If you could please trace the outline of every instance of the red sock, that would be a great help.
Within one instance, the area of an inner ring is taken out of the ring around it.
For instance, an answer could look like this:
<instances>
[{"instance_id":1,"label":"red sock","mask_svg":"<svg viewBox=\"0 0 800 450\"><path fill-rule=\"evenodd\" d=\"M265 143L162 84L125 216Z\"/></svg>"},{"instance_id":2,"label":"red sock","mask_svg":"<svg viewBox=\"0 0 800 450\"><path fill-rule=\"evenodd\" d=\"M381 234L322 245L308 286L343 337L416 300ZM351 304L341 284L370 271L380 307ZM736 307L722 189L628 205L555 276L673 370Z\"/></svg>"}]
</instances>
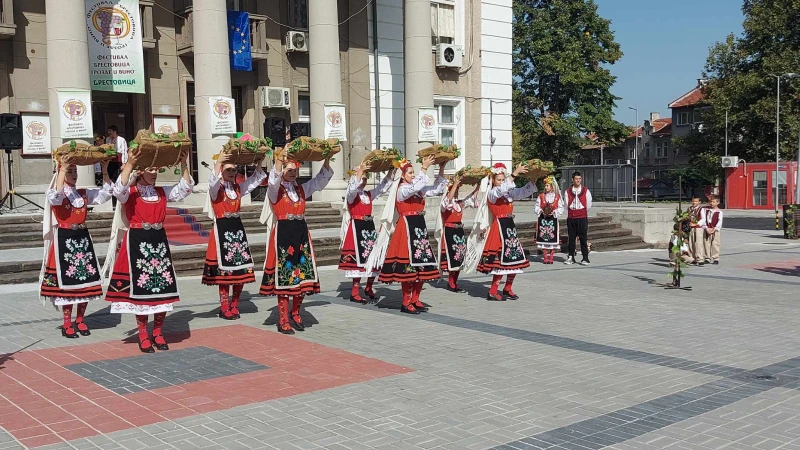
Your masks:
<instances>
[{"instance_id":1,"label":"red sock","mask_svg":"<svg viewBox=\"0 0 800 450\"><path fill-rule=\"evenodd\" d=\"M401 285L403 297L402 302L402 306L408 307L411 302L412 292L413 286L412 288L413 283L409 282L402 282Z\"/></svg>"},{"instance_id":2,"label":"red sock","mask_svg":"<svg viewBox=\"0 0 800 450\"><path fill-rule=\"evenodd\" d=\"M239 315L238 306L241 294L243 290L243 284L235 284L232 289L233 293L232 292L232 297L230 303L230 308L231 312L235 315Z\"/></svg>"},{"instance_id":3,"label":"red sock","mask_svg":"<svg viewBox=\"0 0 800 450\"><path fill-rule=\"evenodd\" d=\"M289 320L288 296L280 295L277 300L278 301L279 323L279 327L282 329L290 329Z\"/></svg>"},{"instance_id":4,"label":"red sock","mask_svg":"<svg viewBox=\"0 0 800 450\"><path fill-rule=\"evenodd\" d=\"M68 305L62 305L63 321L63 327L65 330L72 327L72 322L71 318L73 307L72 303Z\"/></svg>"},{"instance_id":5,"label":"red sock","mask_svg":"<svg viewBox=\"0 0 800 450\"><path fill-rule=\"evenodd\" d=\"M506 278L506 282L503 291L512 295L514 295L512 288L513 282L516 276L516 274L508 274Z\"/></svg>"},{"instance_id":6,"label":"red sock","mask_svg":"<svg viewBox=\"0 0 800 450\"><path fill-rule=\"evenodd\" d=\"M366 284L365 291L370 292L374 291L373 290L373 286L375 279L375 277L369 277Z\"/></svg>"},{"instance_id":7,"label":"red sock","mask_svg":"<svg viewBox=\"0 0 800 450\"><path fill-rule=\"evenodd\" d=\"M166 312L161 312L156 314L155 312L154 317L153 336L158 336L162 335L162 330L166 315Z\"/></svg>"},{"instance_id":8,"label":"red sock","mask_svg":"<svg viewBox=\"0 0 800 450\"><path fill-rule=\"evenodd\" d=\"M85 312L89 302L78 303L76 314L76 318L75 322L79 330L84 332L89 330L88 326L85 324L84 319Z\"/></svg>"},{"instance_id":9,"label":"red sock","mask_svg":"<svg viewBox=\"0 0 800 450\"><path fill-rule=\"evenodd\" d=\"M418 281L413 284L412 297L412 304L413 304L417 307L421 307L423 306L420 301L420 296L423 285L423 281Z\"/></svg>"},{"instance_id":10,"label":"red sock","mask_svg":"<svg viewBox=\"0 0 800 450\"><path fill-rule=\"evenodd\" d=\"M297 295L293 297L291 314L293 319L296 323L301 324L302 320L300 314L300 307L304 298L305 297L301 295Z\"/></svg>"},{"instance_id":11,"label":"red sock","mask_svg":"<svg viewBox=\"0 0 800 450\"><path fill-rule=\"evenodd\" d=\"M489 294L493 296L497 296L497 292L499 287L499 285L502 279L502 275L494 275L492 281L492 283L490 289Z\"/></svg>"},{"instance_id":12,"label":"red sock","mask_svg":"<svg viewBox=\"0 0 800 450\"><path fill-rule=\"evenodd\" d=\"M448 277L449 275L449 283L450 287L454 289L457 288L457 283L458 277L460 272L456 271L450 271Z\"/></svg>"},{"instance_id":13,"label":"red sock","mask_svg":"<svg viewBox=\"0 0 800 450\"><path fill-rule=\"evenodd\" d=\"M149 340L149 336L147 328L148 315L136 315L136 319L139 335L139 341L141 342L148 341L141 347L146 349L152 346Z\"/></svg>"},{"instance_id":14,"label":"red sock","mask_svg":"<svg viewBox=\"0 0 800 450\"><path fill-rule=\"evenodd\" d=\"M352 280L351 297L352 297L357 300L361 300L360 293L360 278L353 278Z\"/></svg>"},{"instance_id":15,"label":"red sock","mask_svg":"<svg viewBox=\"0 0 800 450\"><path fill-rule=\"evenodd\" d=\"M233 317L233 313L230 311L229 292L229 285L219 285L218 289L220 301L220 309L221 315L225 318L229 318Z\"/></svg>"}]
</instances>

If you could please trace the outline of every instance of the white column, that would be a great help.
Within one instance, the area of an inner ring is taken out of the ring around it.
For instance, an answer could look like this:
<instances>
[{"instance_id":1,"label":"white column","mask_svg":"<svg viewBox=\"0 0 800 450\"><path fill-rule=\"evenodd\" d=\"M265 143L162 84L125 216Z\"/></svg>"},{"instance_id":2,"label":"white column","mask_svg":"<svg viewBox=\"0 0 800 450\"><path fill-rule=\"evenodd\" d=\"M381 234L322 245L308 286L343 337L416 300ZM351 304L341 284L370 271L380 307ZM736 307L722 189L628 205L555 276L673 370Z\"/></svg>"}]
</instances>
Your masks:
<instances>
[{"instance_id":1,"label":"white column","mask_svg":"<svg viewBox=\"0 0 800 450\"><path fill-rule=\"evenodd\" d=\"M433 60L431 49L431 23L430 0L405 0L404 7L404 71L405 93L405 148L406 158L412 161L416 160L418 150L431 144L418 142L418 112L419 108L433 107L433 81L434 77Z\"/></svg>"},{"instance_id":2,"label":"white column","mask_svg":"<svg viewBox=\"0 0 800 450\"><path fill-rule=\"evenodd\" d=\"M324 137L324 125L325 121L324 108L325 103L341 103L342 97L337 1L333 0L309 2L309 88L310 92L312 136L320 138ZM314 200L341 201L346 185L344 179L345 173L343 169L344 151L335 156L335 161L331 162L331 166L334 171L334 176L324 191L314 194ZM320 170L322 163L312 163L312 177Z\"/></svg>"},{"instance_id":3,"label":"white column","mask_svg":"<svg viewBox=\"0 0 800 450\"><path fill-rule=\"evenodd\" d=\"M62 131L62 119L56 89L78 89L91 90L90 72L84 0L45 0L46 11L47 77L48 100L51 125L51 147L54 149L64 144L65 140L61 137ZM92 166L78 167L78 186L83 187L94 187L94 171ZM94 139L88 138L82 141L91 144ZM86 105L89 109L92 105Z\"/></svg>"},{"instance_id":4,"label":"white column","mask_svg":"<svg viewBox=\"0 0 800 450\"><path fill-rule=\"evenodd\" d=\"M209 98L219 96L231 97L231 80L227 28L226 0L193 0L193 28L194 70L198 164L203 160L213 168L213 157L229 139L229 135L212 135L211 128ZM198 191L206 192L209 170L200 164L198 168ZM204 196L197 195L187 198L197 201L205 201ZM236 104L237 110L243 106Z\"/></svg>"}]
</instances>

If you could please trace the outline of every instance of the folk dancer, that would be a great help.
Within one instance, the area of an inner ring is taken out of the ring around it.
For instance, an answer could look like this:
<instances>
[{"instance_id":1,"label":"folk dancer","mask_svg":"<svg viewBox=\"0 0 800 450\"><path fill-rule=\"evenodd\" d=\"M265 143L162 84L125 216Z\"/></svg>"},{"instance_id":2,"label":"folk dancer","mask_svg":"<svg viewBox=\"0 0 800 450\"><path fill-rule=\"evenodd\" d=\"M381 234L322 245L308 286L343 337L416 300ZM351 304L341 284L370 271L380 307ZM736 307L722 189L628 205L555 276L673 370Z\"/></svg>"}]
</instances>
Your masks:
<instances>
[{"instance_id":1,"label":"folk dancer","mask_svg":"<svg viewBox=\"0 0 800 450\"><path fill-rule=\"evenodd\" d=\"M346 190L341 231L340 235L341 243L341 254L338 269L345 272L345 277L352 279L350 301L367 305L367 301L360 296L360 282L362 277L367 277L367 283L364 292L370 300L378 299L372 287L378 272L366 271L366 263L377 239L378 234L372 217L373 201L388 191L391 186L394 173L394 169L388 172L378 186L370 190L366 190L367 176L363 166L356 167Z\"/></svg>"},{"instance_id":2,"label":"folk dancer","mask_svg":"<svg viewBox=\"0 0 800 450\"><path fill-rule=\"evenodd\" d=\"M448 272L448 282L447 289L452 292L461 293L466 292L458 286L458 277L467 252L467 240L463 225L463 214L465 208L478 208L477 192L480 188L480 182L476 185L474 190L464 199L458 199L458 191L463 181L457 176L452 181L446 193L441 200L441 205L434 234L439 244L439 268L442 273Z\"/></svg>"},{"instance_id":3,"label":"folk dancer","mask_svg":"<svg viewBox=\"0 0 800 450\"><path fill-rule=\"evenodd\" d=\"M69 156L64 156L45 197L45 210L43 222L44 254L40 277L40 295L43 300L49 300L57 309L61 307L63 316L62 335L67 338L77 338L79 333L85 337L91 334L84 317L88 302L102 298L102 278L91 236L85 224L88 206L105 204L112 198L112 182L108 175L108 160L101 163L103 185L101 189L76 189L77 169ZM76 318L73 326L72 318L73 305L77 305Z\"/></svg>"},{"instance_id":4,"label":"folk dancer","mask_svg":"<svg viewBox=\"0 0 800 450\"><path fill-rule=\"evenodd\" d=\"M405 159L397 163L401 176L394 182L381 218L381 227L378 239L368 260L367 267L370 271L381 266L379 281L389 284L395 282L401 283L403 297L401 311L410 314L418 314L429 309L419 300L424 281L440 279L440 273L436 266L436 258L429 240L427 225L424 217L426 197L442 196L447 183L444 173L444 164L440 165L439 172L432 186L428 185L429 180L426 173L435 160L430 156L422 159L421 170L415 175L413 165Z\"/></svg>"},{"instance_id":5,"label":"folk dancer","mask_svg":"<svg viewBox=\"0 0 800 450\"><path fill-rule=\"evenodd\" d=\"M562 198L566 199L568 215L567 217L568 237L568 256L564 263L569 265L575 263L576 247L576 236L580 241L581 250L582 256L581 265L589 265L590 263L588 256L589 252L588 237L588 211L592 206L592 195L588 188L582 185L582 177L581 173L576 171L572 175L572 184L565 192Z\"/></svg>"},{"instance_id":6,"label":"folk dancer","mask_svg":"<svg viewBox=\"0 0 800 450\"><path fill-rule=\"evenodd\" d=\"M218 285L220 304L219 317L228 320L234 320L240 317L238 306L244 285L255 281L252 255L245 230L240 218L241 198L250 193L266 179L267 175L260 166L261 161L254 161L256 168L252 175L242 182L236 182L237 170L230 154L221 152L209 178L209 205L208 212L214 222L214 227L209 239L202 279L204 285Z\"/></svg>"},{"instance_id":7,"label":"folk dancer","mask_svg":"<svg viewBox=\"0 0 800 450\"><path fill-rule=\"evenodd\" d=\"M324 189L333 176L329 157L325 162L319 173L311 180L299 185L296 181L300 165L299 161L287 160L285 155L279 155L269 175L267 193L261 219L267 226L267 257L265 263L263 277L259 292L264 296L277 296L279 317L277 325L278 331L284 334L294 334L293 327L289 320L289 297L292 296L291 317L295 330L303 331L304 327L300 312L300 307L305 296L321 292L312 239L305 218L306 199L314 193Z\"/></svg>"},{"instance_id":8,"label":"folk dancer","mask_svg":"<svg viewBox=\"0 0 800 450\"><path fill-rule=\"evenodd\" d=\"M515 300L519 298L512 289L515 276L530 265L518 236L514 221L514 201L530 197L536 190L536 186L529 181L525 186L517 188L514 181L515 177L525 174L529 170L521 163L510 176L506 177L507 169L503 163L498 163L493 166L490 181L492 187L487 189L487 194L481 205L481 210L476 218L476 225L479 229L472 232L485 235L477 271L486 274L491 274L493 278L487 299L493 301ZM502 291L502 295L498 294L499 284L505 274L506 281Z\"/></svg>"},{"instance_id":9,"label":"folk dancer","mask_svg":"<svg viewBox=\"0 0 800 450\"><path fill-rule=\"evenodd\" d=\"M715 265L719 265L719 261L721 242L721 236L723 217L723 211L719 208L720 198L716 195L711 195L709 198L710 203L709 207L703 209L701 220L701 224L704 231L704 237L703 244L706 261Z\"/></svg>"},{"instance_id":10,"label":"folk dancer","mask_svg":"<svg viewBox=\"0 0 800 450\"><path fill-rule=\"evenodd\" d=\"M553 264L554 253L561 248L560 237L560 228L558 219L563 214L564 208L563 202L560 195L557 182L553 176L550 176L545 179L544 184L545 192L541 193L537 198L534 207L534 211L537 216L536 241L537 247L543 251L543 264Z\"/></svg>"},{"instance_id":11,"label":"folk dancer","mask_svg":"<svg viewBox=\"0 0 800 450\"><path fill-rule=\"evenodd\" d=\"M187 163L188 151L180 154L181 180L171 187L155 187L159 168L134 169L136 163L141 156L141 149L130 150L121 174L114 186L114 196L118 199L107 258L103 268L104 276L113 267L105 301L111 302L111 312L135 314L138 330L139 349L145 353L153 353L155 348L159 350L169 350L168 345L162 333L163 324L167 313L173 310L173 304L179 301L179 292L166 231L163 224L167 213L167 202L179 202L191 194L194 184ZM152 339L148 333L147 324L150 313L154 318Z\"/></svg>"}]
</instances>

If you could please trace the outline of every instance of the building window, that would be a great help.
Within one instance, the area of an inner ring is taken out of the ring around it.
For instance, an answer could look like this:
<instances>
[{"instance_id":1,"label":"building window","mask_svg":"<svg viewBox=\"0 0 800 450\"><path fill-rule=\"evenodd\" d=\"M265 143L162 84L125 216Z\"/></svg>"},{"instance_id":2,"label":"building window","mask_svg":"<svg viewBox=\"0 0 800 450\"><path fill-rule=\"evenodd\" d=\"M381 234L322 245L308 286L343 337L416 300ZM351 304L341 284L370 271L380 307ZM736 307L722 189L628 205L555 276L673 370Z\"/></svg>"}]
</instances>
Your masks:
<instances>
[{"instance_id":1,"label":"building window","mask_svg":"<svg viewBox=\"0 0 800 450\"><path fill-rule=\"evenodd\" d=\"M656 154L656 158L665 158L666 156L666 143L658 142L656 142L655 147Z\"/></svg>"},{"instance_id":2,"label":"building window","mask_svg":"<svg viewBox=\"0 0 800 450\"><path fill-rule=\"evenodd\" d=\"M646 159L650 157L650 143L648 142L644 144L644 156Z\"/></svg>"},{"instance_id":3,"label":"building window","mask_svg":"<svg viewBox=\"0 0 800 450\"><path fill-rule=\"evenodd\" d=\"M293 29L306 30L308 29L308 0L289 0L289 24Z\"/></svg>"},{"instance_id":4,"label":"building window","mask_svg":"<svg viewBox=\"0 0 800 450\"><path fill-rule=\"evenodd\" d=\"M187 106L192 110L195 106L195 86L193 82L187 82L186 84Z\"/></svg>"},{"instance_id":5,"label":"building window","mask_svg":"<svg viewBox=\"0 0 800 450\"><path fill-rule=\"evenodd\" d=\"M432 43L434 46L438 44L452 44L456 43L456 2L453 0L431 0L431 31Z\"/></svg>"},{"instance_id":6,"label":"building window","mask_svg":"<svg viewBox=\"0 0 800 450\"><path fill-rule=\"evenodd\" d=\"M298 122L310 122L310 117L311 113L310 108L310 97L309 93L306 92L298 94Z\"/></svg>"},{"instance_id":7,"label":"building window","mask_svg":"<svg viewBox=\"0 0 800 450\"><path fill-rule=\"evenodd\" d=\"M701 110L697 109L693 111L693 122L696 124L703 123L703 115Z\"/></svg>"},{"instance_id":8,"label":"building window","mask_svg":"<svg viewBox=\"0 0 800 450\"><path fill-rule=\"evenodd\" d=\"M637 144L635 142L631 148L629 148L629 157L628 159L632 160L637 159L637 151L636 153L637 148Z\"/></svg>"},{"instance_id":9,"label":"building window","mask_svg":"<svg viewBox=\"0 0 800 450\"><path fill-rule=\"evenodd\" d=\"M679 126L682 125L688 125L690 122L690 113L688 112L679 112L677 116L677 123Z\"/></svg>"},{"instance_id":10,"label":"building window","mask_svg":"<svg viewBox=\"0 0 800 450\"><path fill-rule=\"evenodd\" d=\"M457 145L461 150L461 156L457 159L448 163L445 168L448 173L452 173L464 166L464 161L465 149L463 148L465 131L462 119L463 115L463 101L459 99L435 99L434 104L438 111L439 123L439 143L443 145Z\"/></svg>"},{"instance_id":11,"label":"building window","mask_svg":"<svg viewBox=\"0 0 800 450\"><path fill-rule=\"evenodd\" d=\"M767 205L767 178L766 171L753 171L753 206L763 206Z\"/></svg>"},{"instance_id":12,"label":"building window","mask_svg":"<svg viewBox=\"0 0 800 450\"><path fill-rule=\"evenodd\" d=\"M228 10L237 11L247 11L247 0L226 0L226 5Z\"/></svg>"},{"instance_id":13,"label":"building window","mask_svg":"<svg viewBox=\"0 0 800 450\"><path fill-rule=\"evenodd\" d=\"M667 142L663 142L663 157L666 158L668 154L669 147L669 143Z\"/></svg>"}]
</instances>

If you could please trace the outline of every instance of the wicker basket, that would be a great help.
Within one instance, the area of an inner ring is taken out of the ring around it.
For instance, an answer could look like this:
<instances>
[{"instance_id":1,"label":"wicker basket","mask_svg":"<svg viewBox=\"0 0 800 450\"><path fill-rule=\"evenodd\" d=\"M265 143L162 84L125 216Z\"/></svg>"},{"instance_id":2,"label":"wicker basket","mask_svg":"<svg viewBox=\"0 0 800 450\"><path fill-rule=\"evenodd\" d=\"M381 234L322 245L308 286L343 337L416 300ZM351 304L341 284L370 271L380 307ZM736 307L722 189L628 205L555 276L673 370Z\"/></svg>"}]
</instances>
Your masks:
<instances>
[{"instance_id":1,"label":"wicker basket","mask_svg":"<svg viewBox=\"0 0 800 450\"><path fill-rule=\"evenodd\" d=\"M549 175L555 171L555 168L553 163L549 161L543 161L539 159L532 159L523 163L528 169L528 173L524 174L523 177L534 181Z\"/></svg>"},{"instance_id":2,"label":"wicker basket","mask_svg":"<svg viewBox=\"0 0 800 450\"><path fill-rule=\"evenodd\" d=\"M113 160L116 156L116 150L114 144L104 144L100 146L93 146L83 143L78 143L73 141L60 147L53 152L54 159L60 164L62 157L69 155L71 158L71 163L80 166L87 166L107 160Z\"/></svg>"},{"instance_id":3,"label":"wicker basket","mask_svg":"<svg viewBox=\"0 0 800 450\"><path fill-rule=\"evenodd\" d=\"M476 185L480 183L487 175L491 174L491 170L488 168L482 166L475 168L468 166L456 172L455 176L461 178L461 184L466 185Z\"/></svg>"},{"instance_id":4,"label":"wicker basket","mask_svg":"<svg viewBox=\"0 0 800 450\"><path fill-rule=\"evenodd\" d=\"M175 133L170 135L153 133L151 130L140 130L133 142L130 148L137 148L141 150L141 155L133 168L141 170L153 167L165 167L176 166L181 163L180 158L182 152L190 152L192 147L192 142L190 138L183 133Z\"/></svg>"},{"instance_id":5,"label":"wicker basket","mask_svg":"<svg viewBox=\"0 0 800 450\"><path fill-rule=\"evenodd\" d=\"M254 138L250 141L232 138L223 147L222 152L232 156L231 164L242 165L251 165L261 162L267 155L272 154L271 141L267 139L260 139Z\"/></svg>"},{"instance_id":6,"label":"wicker basket","mask_svg":"<svg viewBox=\"0 0 800 450\"><path fill-rule=\"evenodd\" d=\"M421 162L423 158L432 155L435 157L434 164L441 165L456 159L460 156L460 151L455 145L447 146L438 144L419 150L418 155L418 162Z\"/></svg>"},{"instance_id":7,"label":"wicker basket","mask_svg":"<svg viewBox=\"0 0 800 450\"><path fill-rule=\"evenodd\" d=\"M282 155L286 154L288 158L302 162L314 162L323 161L327 158L341 152L340 140L336 139L323 139L308 137L300 137L287 144L278 154Z\"/></svg>"},{"instance_id":8,"label":"wicker basket","mask_svg":"<svg viewBox=\"0 0 800 450\"><path fill-rule=\"evenodd\" d=\"M362 165L366 173L386 172L392 170L394 167L394 162L402 159L402 156L398 150L393 148L374 150L367 154L362 161Z\"/></svg>"}]
</instances>

